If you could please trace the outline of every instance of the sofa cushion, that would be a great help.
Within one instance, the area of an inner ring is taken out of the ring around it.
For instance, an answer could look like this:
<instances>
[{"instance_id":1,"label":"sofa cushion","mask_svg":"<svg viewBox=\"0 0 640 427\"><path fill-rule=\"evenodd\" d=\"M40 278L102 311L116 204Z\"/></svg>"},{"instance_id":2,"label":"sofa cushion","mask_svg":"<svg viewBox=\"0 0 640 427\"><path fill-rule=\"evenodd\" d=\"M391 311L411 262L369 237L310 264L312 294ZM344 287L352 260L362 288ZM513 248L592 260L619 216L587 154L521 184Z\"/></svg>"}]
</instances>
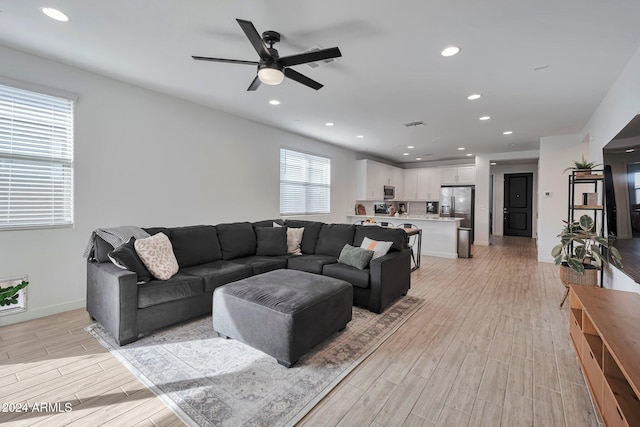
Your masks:
<instances>
[{"instance_id":1,"label":"sofa cushion","mask_svg":"<svg viewBox=\"0 0 640 427\"><path fill-rule=\"evenodd\" d=\"M171 239L171 231L169 228L165 227L150 227L148 228L143 228L143 230L147 232L150 235L154 235L161 232Z\"/></svg>"},{"instance_id":2,"label":"sofa cushion","mask_svg":"<svg viewBox=\"0 0 640 427\"><path fill-rule=\"evenodd\" d=\"M196 226L178 227L170 229L171 241L176 259L180 268L188 267L207 263L222 259L222 254L215 227L210 225L200 225Z\"/></svg>"},{"instance_id":3,"label":"sofa cushion","mask_svg":"<svg viewBox=\"0 0 640 427\"><path fill-rule=\"evenodd\" d=\"M407 239L406 232L399 228L390 228L374 226L370 226L356 225L353 243L354 246L361 246L365 236L372 240L392 242L391 248L394 250L401 250L407 247Z\"/></svg>"},{"instance_id":4,"label":"sofa cushion","mask_svg":"<svg viewBox=\"0 0 640 427\"><path fill-rule=\"evenodd\" d=\"M317 254L334 256L337 260L345 244L352 244L355 231L355 226L351 224L324 224L321 229L319 234L315 252Z\"/></svg>"},{"instance_id":5,"label":"sofa cushion","mask_svg":"<svg viewBox=\"0 0 640 427\"><path fill-rule=\"evenodd\" d=\"M222 258L226 260L255 255L256 249L256 237L251 223L247 222L238 222L236 223L217 224L216 228L222 252Z\"/></svg>"},{"instance_id":6,"label":"sofa cushion","mask_svg":"<svg viewBox=\"0 0 640 427\"><path fill-rule=\"evenodd\" d=\"M160 280L168 280L180 270L174 254L170 240L165 234L161 232L149 237L135 240L134 245L136 251L145 266L154 277Z\"/></svg>"},{"instance_id":7,"label":"sofa cushion","mask_svg":"<svg viewBox=\"0 0 640 427\"><path fill-rule=\"evenodd\" d=\"M250 266L228 261L219 260L213 262L186 268L182 270L185 273L203 278L204 280L204 292L212 292L218 287L226 284L252 276L252 270Z\"/></svg>"},{"instance_id":8,"label":"sofa cushion","mask_svg":"<svg viewBox=\"0 0 640 427\"><path fill-rule=\"evenodd\" d=\"M365 249L374 251L372 258L373 259L383 256L388 253L393 243L393 242L382 241L378 241L365 237L361 243L360 247Z\"/></svg>"},{"instance_id":9,"label":"sofa cushion","mask_svg":"<svg viewBox=\"0 0 640 427\"><path fill-rule=\"evenodd\" d=\"M370 288L370 270L367 268L361 270L344 264L337 263L323 266L323 275L343 280L351 283L354 287L363 288Z\"/></svg>"},{"instance_id":10,"label":"sofa cushion","mask_svg":"<svg viewBox=\"0 0 640 427\"><path fill-rule=\"evenodd\" d=\"M299 220L292 220L288 219L284 222L287 227L298 228L304 228L304 230L301 245L301 250L303 254L314 254L319 234L323 224L322 222Z\"/></svg>"},{"instance_id":11,"label":"sofa cushion","mask_svg":"<svg viewBox=\"0 0 640 427\"><path fill-rule=\"evenodd\" d=\"M256 250L256 255L261 256L272 256L287 255L287 229L283 227L256 227L254 230L256 234L257 245Z\"/></svg>"},{"instance_id":12,"label":"sofa cushion","mask_svg":"<svg viewBox=\"0 0 640 427\"><path fill-rule=\"evenodd\" d=\"M309 272L309 273L322 274L323 265L324 266L328 264L337 263L337 257L325 255L308 254L304 255L288 257L287 269L290 269Z\"/></svg>"},{"instance_id":13,"label":"sofa cushion","mask_svg":"<svg viewBox=\"0 0 640 427\"><path fill-rule=\"evenodd\" d=\"M274 225L273 226L274 223L279 225L280 226L284 225L284 221L281 219L273 219L271 220L265 220L253 222L252 225L254 228L261 227L273 227Z\"/></svg>"},{"instance_id":14,"label":"sofa cushion","mask_svg":"<svg viewBox=\"0 0 640 427\"><path fill-rule=\"evenodd\" d=\"M338 259L338 263L351 266L361 270L367 267L374 253L373 251L358 247L356 247L346 244L343 248Z\"/></svg>"},{"instance_id":15,"label":"sofa cushion","mask_svg":"<svg viewBox=\"0 0 640 427\"><path fill-rule=\"evenodd\" d=\"M180 272L168 280L153 280L147 283L138 286L138 308L145 308L164 303L199 295L203 293L203 278Z\"/></svg>"},{"instance_id":16,"label":"sofa cushion","mask_svg":"<svg viewBox=\"0 0 640 427\"><path fill-rule=\"evenodd\" d=\"M152 280L152 276L136 252L134 245L135 239L133 236L128 242L111 251L108 256L111 261L118 267L132 271L137 274L137 283L145 283Z\"/></svg>"},{"instance_id":17,"label":"sofa cushion","mask_svg":"<svg viewBox=\"0 0 640 427\"><path fill-rule=\"evenodd\" d=\"M261 256L256 256L233 259L231 262L249 266L252 270L252 275L261 274L270 271L279 269L283 269L287 267L287 257Z\"/></svg>"}]
</instances>

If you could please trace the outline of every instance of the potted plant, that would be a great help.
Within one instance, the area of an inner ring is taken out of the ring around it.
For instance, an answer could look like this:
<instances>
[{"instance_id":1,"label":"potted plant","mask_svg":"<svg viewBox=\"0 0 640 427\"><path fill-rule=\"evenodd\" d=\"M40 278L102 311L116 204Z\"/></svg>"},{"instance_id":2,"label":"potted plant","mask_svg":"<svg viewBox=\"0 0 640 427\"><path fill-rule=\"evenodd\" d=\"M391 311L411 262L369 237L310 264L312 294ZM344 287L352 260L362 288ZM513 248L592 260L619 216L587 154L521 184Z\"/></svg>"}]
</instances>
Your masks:
<instances>
[{"instance_id":1,"label":"potted plant","mask_svg":"<svg viewBox=\"0 0 640 427\"><path fill-rule=\"evenodd\" d=\"M577 160L573 161L573 165L567 168L562 172L564 173L570 170L576 170L576 176L586 176L591 175L591 170L595 167L601 165L601 163L593 162L589 162L584 158L583 154L581 160Z\"/></svg>"},{"instance_id":2,"label":"potted plant","mask_svg":"<svg viewBox=\"0 0 640 427\"><path fill-rule=\"evenodd\" d=\"M561 242L553 248L551 252L556 264L561 266L560 277L567 290L560 306L564 303L570 284L587 285L597 286L597 271L605 264L609 262L618 267L622 267L622 258L616 247L610 245L610 240L601 236L594 230L595 222L589 215L582 215L579 220L572 223L564 221L566 225L558 236ZM606 256L600 249L605 247L608 251Z\"/></svg>"}]
</instances>

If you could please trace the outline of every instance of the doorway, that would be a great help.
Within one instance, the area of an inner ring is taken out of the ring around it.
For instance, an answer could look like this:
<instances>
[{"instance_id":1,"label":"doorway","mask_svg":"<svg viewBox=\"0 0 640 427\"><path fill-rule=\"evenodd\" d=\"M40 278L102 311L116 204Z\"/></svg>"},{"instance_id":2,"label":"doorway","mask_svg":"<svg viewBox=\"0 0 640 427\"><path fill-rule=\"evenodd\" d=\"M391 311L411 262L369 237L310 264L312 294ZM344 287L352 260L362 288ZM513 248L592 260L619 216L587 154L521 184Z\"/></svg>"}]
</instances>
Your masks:
<instances>
[{"instance_id":1,"label":"doorway","mask_svg":"<svg viewBox=\"0 0 640 427\"><path fill-rule=\"evenodd\" d=\"M503 219L503 234L509 236L519 236L532 237L533 173L504 174L504 196Z\"/></svg>"}]
</instances>

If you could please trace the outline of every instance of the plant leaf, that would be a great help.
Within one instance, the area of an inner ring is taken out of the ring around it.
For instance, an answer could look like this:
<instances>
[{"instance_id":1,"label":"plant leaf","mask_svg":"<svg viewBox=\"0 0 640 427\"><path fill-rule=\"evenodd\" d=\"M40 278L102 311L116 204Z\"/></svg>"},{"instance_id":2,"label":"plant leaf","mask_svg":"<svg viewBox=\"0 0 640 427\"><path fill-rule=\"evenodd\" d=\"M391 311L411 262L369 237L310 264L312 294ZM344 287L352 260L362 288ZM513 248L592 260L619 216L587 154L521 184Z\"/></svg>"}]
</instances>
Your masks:
<instances>
[{"instance_id":1,"label":"plant leaf","mask_svg":"<svg viewBox=\"0 0 640 427\"><path fill-rule=\"evenodd\" d=\"M568 266L573 270L581 274L585 273L584 272L584 265L579 261L573 258L568 258L567 261Z\"/></svg>"},{"instance_id":2,"label":"plant leaf","mask_svg":"<svg viewBox=\"0 0 640 427\"><path fill-rule=\"evenodd\" d=\"M590 231L593 227L594 226L594 222L592 218L590 216L586 215L582 215L579 220L580 228L581 228L586 231Z\"/></svg>"},{"instance_id":3,"label":"plant leaf","mask_svg":"<svg viewBox=\"0 0 640 427\"><path fill-rule=\"evenodd\" d=\"M558 244L552 248L551 255L555 258L562 253L563 246L562 244Z\"/></svg>"}]
</instances>

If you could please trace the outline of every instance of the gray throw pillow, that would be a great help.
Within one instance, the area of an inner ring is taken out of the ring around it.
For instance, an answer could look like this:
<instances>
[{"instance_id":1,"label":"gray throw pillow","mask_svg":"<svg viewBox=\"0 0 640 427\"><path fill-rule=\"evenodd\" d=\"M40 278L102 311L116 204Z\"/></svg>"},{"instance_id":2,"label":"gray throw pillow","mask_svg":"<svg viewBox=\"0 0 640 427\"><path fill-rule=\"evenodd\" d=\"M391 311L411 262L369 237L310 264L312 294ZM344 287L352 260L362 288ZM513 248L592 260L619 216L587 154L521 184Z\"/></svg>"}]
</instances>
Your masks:
<instances>
[{"instance_id":1,"label":"gray throw pillow","mask_svg":"<svg viewBox=\"0 0 640 427\"><path fill-rule=\"evenodd\" d=\"M137 254L134 245L136 239L133 236L128 242L111 251L108 255L109 259L118 267L132 271L136 273L138 277L137 283L147 283L152 279L151 274Z\"/></svg>"},{"instance_id":2,"label":"gray throw pillow","mask_svg":"<svg viewBox=\"0 0 640 427\"><path fill-rule=\"evenodd\" d=\"M368 250L361 248L352 246L346 243L342 250L337 262L354 267L361 270L366 268L372 258L374 251Z\"/></svg>"}]
</instances>

